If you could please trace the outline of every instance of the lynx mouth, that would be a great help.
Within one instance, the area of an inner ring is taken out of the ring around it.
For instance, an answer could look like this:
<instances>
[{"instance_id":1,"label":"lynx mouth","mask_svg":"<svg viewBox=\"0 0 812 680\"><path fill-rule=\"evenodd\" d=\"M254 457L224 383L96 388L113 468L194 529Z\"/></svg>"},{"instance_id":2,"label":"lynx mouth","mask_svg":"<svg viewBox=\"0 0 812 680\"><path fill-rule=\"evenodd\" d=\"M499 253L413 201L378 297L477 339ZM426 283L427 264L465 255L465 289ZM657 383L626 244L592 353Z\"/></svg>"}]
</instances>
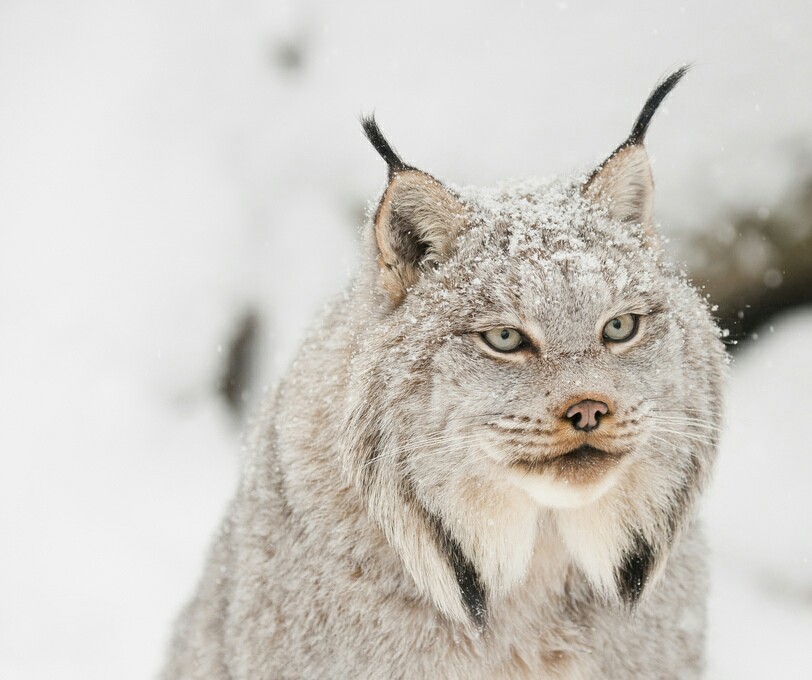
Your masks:
<instances>
[{"instance_id":1,"label":"lynx mouth","mask_svg":"<svg viewBox=\"0 0 812 680\"><path fill-rule=\"evenodd\" d=\"M624 456L624 452L611 452L588 445L582 445L567 452L551 457L523 457L512 460L510 465L520 469L527 473L541 473L548 472L571 481L583 482L607 472L614 467Z\"/></svg>"}]
</instances>

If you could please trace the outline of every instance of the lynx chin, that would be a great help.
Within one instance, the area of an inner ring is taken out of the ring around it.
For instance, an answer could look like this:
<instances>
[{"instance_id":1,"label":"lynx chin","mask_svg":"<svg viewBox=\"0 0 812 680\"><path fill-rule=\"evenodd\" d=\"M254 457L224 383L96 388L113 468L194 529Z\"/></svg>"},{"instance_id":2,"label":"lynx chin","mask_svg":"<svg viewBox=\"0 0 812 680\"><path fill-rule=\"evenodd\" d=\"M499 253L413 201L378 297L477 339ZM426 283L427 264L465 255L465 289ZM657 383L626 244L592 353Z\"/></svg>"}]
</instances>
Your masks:
<instances>
[{"instance_id":1,"label":"lynx chin","mask_svg":"<svg viewBox=\"0 0 812 680\"><path fill-rule=\"evenodd\" d=\"M364 232L365 248L357 277L310 334L259 423L238 490L221 527L197 592L178 622L164 679L363 678L690 678L702 675L706 579L705 550L694 512L716 456L725 360L720 335L703 299L664 258L652 215L653 182L644 139L654 112L687 70L681 67L655 86L625 141L593 173L554 181L523 180L488 189L453 187L401 160L372 117L362 121L366 136L388 166L388 183Z\"/></svg>"}]
</instances>

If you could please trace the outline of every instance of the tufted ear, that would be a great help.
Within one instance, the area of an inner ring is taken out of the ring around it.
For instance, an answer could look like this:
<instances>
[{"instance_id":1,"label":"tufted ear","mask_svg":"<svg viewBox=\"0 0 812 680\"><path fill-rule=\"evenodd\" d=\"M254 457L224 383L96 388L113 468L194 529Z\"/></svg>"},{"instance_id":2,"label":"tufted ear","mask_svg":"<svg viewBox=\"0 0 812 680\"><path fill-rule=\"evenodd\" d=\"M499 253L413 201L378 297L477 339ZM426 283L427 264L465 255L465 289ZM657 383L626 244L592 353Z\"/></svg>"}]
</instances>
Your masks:
<instances>
[{"instance_id":1,"label":"tufted ear","mask_svg":"<svg viewBox=\"0 0 812 680\"><path fill-rule=\"evenodd\" d=\"M586 195L596 203L605 207L612 218L620 222L641 225L648 231L652 228L653 179L647 153L643 144L621 148L608 158L589 181L585 190Z\"/></svg>"},{"instance_id":2,"label":"tufted ear","mask_svg":"<svg viewBox=\"0 0 812 680\"><path fill-rule=\"evenodd\" d=\"M647 100L637 119L629 136L590 176L582 187L583 194L596 203L604 207L612 218L620 222L642 226L647 234L652 235L653 178L647 152L644 145L645 136L652 118L658 107L687 71L688 67L684 66L663 79L655 88Z\"/></svg>"},{"instance_id":3,"label":"tufted ear","mask_svg":"<svg viewBox=\"0 0 812 680\"><path fill-rule=\"evenodd\" d=\"M382 284L394 305L399 304L410 287L416 283L422 271L449 258L455 240L465 226L464 207L457 197L432 176L405 164L384 137L373 117L361 120L367 137L389 166L389 183L382 197L375 215L374 224Z\"/></svg>"}]
</instances>

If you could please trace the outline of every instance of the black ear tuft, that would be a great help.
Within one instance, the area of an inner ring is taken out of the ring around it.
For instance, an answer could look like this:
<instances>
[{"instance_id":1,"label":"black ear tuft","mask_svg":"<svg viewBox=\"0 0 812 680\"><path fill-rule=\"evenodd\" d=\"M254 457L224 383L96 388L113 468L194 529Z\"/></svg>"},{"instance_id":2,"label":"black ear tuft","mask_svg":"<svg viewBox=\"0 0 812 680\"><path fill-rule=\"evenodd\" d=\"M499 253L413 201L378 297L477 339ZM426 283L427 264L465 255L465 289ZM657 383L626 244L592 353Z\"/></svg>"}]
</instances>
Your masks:
<instances>
[{"instance_id":1,"label":"black ear tuft","mask_svg":"<svg viewBox=\"0 0 812 680\"><path fill-rule=\"evenodd\" d=\"M654 113L668 94L688 71L689 66L683 66L661 80L649 96L636 120L629 137L602 163L591 173L582 186L582 193L608 210L610 216L621 222L644 225L647 236L653 236L652 218L653 204L653 180L649 160L643 142Z\"/></svg>"},{"instance_id":2,"label":"black ear tuft","mask_svg":"<svg viewBox=\"0 0 812 680\"><path fill-rule=\"evenodd\" d=\"M388 165L390 178L397 172L413 169L402 160L384 136L377 123L373 114L368 116L362 116L361 121L362 127L365 135L375 149Z\"/></svg>"},{"instance_id":3,"label":"black ear tuft","mask_svg":"<svg viewBox=\"0 0 812 680\"><path fill-rule=\"evenodd\" d=\"M635 607L644 589L653 568L655 559L654 550L648 541L641 534L636 534L629 550L616 572L616 580L620 596L631 609Z\"/></svg>"},{"instance_id":4,"label":"black ear tuft","mask_svg":"<svg viewBox=\"0 0 812 680\"><path fill-rule=\"evenodd\" d=\"M666 97L688 71L690 67L689 64L681 67L663 79L657 84L644 105L633 127L630 135L622 146L630 146L643 143L647 131L654 114L663 101Z\"/></svg>"}]
</instances>

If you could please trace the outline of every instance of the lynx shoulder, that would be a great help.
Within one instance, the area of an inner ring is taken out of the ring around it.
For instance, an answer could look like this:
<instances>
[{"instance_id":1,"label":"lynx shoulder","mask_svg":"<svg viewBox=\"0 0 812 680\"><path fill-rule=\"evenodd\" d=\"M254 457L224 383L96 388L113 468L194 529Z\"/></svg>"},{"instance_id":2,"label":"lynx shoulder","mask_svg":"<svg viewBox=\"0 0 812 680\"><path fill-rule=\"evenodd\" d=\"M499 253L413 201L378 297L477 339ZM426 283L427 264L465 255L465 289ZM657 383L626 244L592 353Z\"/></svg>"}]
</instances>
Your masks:
<instances>
[{"instance_id":1,"label":"lynx shoulder","mask_svg":"<svg viewBox=\"0 0 812 680\"><path fill-rule=\"evenodd\" d=\"M366 135L388 166L388 183L367 229L361 269L349 291L324 315L266 410L236 494L210 556L199 590L178 621L165 678L586 678L697 677L702 671L705 591L704 550L694 511L716 456L725 352L705 302L665 260L652 220L653 182L644 140L655 109L686 72L680 68L655 87L626 140L589 176L545 182L527 180L489 189L456 188L401 160L372 118L362 121Z\"/></svg>"}]
</instances>

